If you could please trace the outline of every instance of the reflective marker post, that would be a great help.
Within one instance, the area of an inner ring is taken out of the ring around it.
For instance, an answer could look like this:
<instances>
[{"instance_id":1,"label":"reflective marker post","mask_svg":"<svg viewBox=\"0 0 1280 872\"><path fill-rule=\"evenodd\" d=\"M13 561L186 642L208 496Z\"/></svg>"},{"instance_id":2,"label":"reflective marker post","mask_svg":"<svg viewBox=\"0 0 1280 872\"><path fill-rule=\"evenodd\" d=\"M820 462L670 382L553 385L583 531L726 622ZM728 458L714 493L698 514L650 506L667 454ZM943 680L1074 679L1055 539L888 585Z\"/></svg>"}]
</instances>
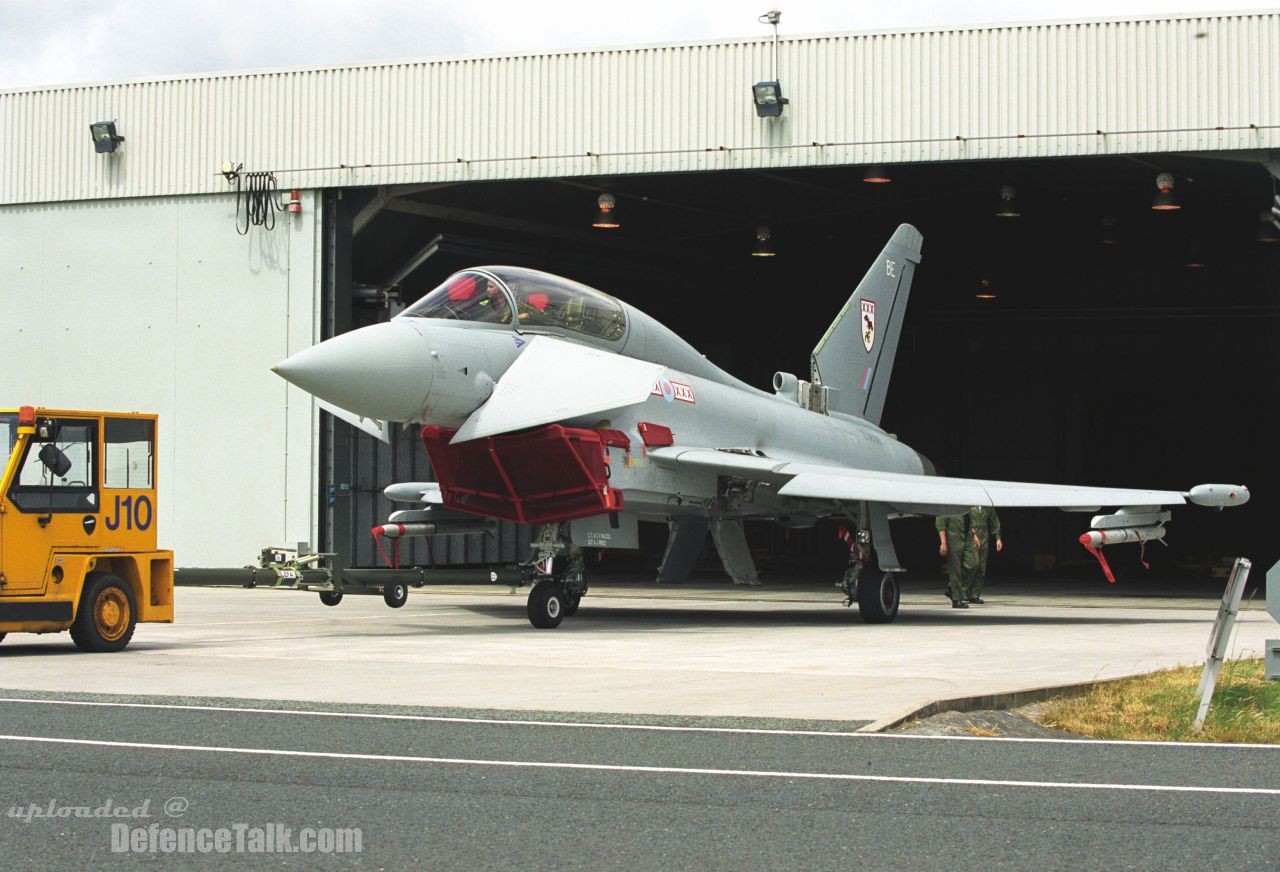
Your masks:
<instances>
[{"instance_id":1,"label":"reflective marker post","mask_svg":"<svg viewBox=\"0 0 1280 872\"><path fill-rule=\"evenodd\" d=\"M1192 726L1196 730L1202 731L1221 666L1226 654L1245 585L1251 566L1251 561L1242 557L1236 559L1229 577L1206 651L1207 660L1197 693L1200 698L1199 710Z\"/></svg>"},{"instance_id":2,"label":"reflective marker post","mask_svg":"<svg viewBox=\"0 0 1280 872\"><path fill-rule=\"evenodd\" d=\"M1267 589L1266 603L1268 611L1275 621L1280 622L1280 562L1277 562L1268 572L1266 577ZM1268 680L1280 680L1280 639L1270 639L1266 641L1265 675Z\"/></svg>"}]
</instances>

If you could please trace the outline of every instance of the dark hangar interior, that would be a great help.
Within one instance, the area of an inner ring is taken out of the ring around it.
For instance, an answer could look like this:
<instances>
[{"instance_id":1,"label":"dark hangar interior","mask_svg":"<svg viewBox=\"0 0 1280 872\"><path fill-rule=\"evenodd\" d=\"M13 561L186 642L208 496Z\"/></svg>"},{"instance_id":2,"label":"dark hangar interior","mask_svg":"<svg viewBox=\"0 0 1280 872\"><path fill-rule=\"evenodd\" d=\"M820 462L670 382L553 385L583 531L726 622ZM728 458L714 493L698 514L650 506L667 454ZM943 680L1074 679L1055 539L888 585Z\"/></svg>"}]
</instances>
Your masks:
<instances>
[{"instance_id":1,"label":"dark hangar interior","mask_svg":"<svg viewBox=\"0 0 1280 872\"><path fill-rule=\"evenodd\" d=\"M778 369L808 378L808 354L899 222L913 223L924 235L924 260L917 271L882 426L952 475L1097 485L1184 489L1203 482L1244 483L1253 491L1251 504L1222 515L1196 506L1175 510L1167 545L1145 549L1154 575L1204 574L1228 555L1246 554L1265 567L1280 556L1269 522L1277 515L1278 473L1269 456L1280 383L1274 376L1274 351L1280 344L1280 236L1260 219L1272 204L1274 180L1259 162L1181 154L908 165L698 173L428 185L398 189L353 188L329 191L331 314L337 331L387 317L386 295L410 303L458 268L489 263L529 266L568 276L620 297L661 320L727 371L764 390ZM991 574L1087 574L1098 570L1076 540L1090 516L1048 510L1002 511L1007 547ZM393 508L377 492L392 479L424 474L425 462L408 433L390 457L353 441L348 476L357 500L334 524L331 547L342 549L348 527L353 563L374 563L365 522ZM765 580L786 569L837 576L845 553L832 522L807 531L748 525ZM932 519L895 521L898 552L913 575L938 571ZM514 559L521 539L508 533L505 541L438 544L433 559L465 563ZM617 228L593 228L600 194L614 197ZM666 531L648 524L641 556L652 564L660 555ZM1110 558L1122 580L1142 573L1132 546ZM1161 173L1171 176L1173 208L1155 210ZM775 256L753 256L759 246L772 246Z\"/></svg>"}]
</instances>

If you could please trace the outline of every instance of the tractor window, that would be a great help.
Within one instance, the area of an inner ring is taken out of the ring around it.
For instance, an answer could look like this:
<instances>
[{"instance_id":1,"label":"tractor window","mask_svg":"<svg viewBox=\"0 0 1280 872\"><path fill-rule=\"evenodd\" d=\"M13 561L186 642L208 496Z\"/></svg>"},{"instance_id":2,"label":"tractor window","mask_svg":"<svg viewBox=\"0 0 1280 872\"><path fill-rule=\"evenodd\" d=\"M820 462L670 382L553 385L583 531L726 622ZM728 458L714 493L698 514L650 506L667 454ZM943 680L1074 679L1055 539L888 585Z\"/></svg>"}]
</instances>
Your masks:
<instances>
[{"instance_id":1,"label":"tractor window","mask_svg":"<svg viewBox=\"0 0 1280 872\"><path fill-rule=\"evenodd\" d=\"M23 512L98 512L96 447L97 435L95 422L63 419L56 421L51 438L43 442L33 438L28 443L9 496L14 505Z\"/></svg>"},{"instance_id":2,"label":"tractor window","mask_svg":"<svg viewBox=\"0 0 1280 872\"><path fill-rule=\"evenodd\" d=\"M12 413L2 413L0 417L0 452L0 460L7 460L11 455L17 439L17 415Z\"/></svg>"},{"instance_id":3,"label":"tractor window","mask_svg":"<svg viewBox=\"0 0 1280 872\"><path fill-rule=\"evenodd\" d=\"M152 484L154 436L154 422L149 420L107 418L105 422L104 455L104 488L117 488L151 489Z\"/></svg>"}]
</instances>

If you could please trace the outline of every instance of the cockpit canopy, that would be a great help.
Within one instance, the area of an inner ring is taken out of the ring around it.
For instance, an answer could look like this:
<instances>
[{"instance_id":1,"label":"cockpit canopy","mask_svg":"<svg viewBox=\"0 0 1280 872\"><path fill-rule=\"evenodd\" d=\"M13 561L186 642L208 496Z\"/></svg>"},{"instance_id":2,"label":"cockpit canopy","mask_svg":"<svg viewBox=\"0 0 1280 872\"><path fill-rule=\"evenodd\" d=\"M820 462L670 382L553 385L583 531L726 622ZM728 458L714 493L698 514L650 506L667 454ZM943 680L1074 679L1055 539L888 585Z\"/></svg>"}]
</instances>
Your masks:
<instances>
[{"instance_id":1,"label":"cockpit canopy","mask_svg":"<svg viewBox=\"0 0 1280 872\"><path fill-rule=\"evenodd\" d=\"M401 317L413 317L451 319L513 325L513 310L517 329L557 328L612 342L620 341L626 333L626 317L622 304L607 295L581 284L543 272L515 267L492 267L458 272L403 312Z\"/></svg>"}]
</instances>

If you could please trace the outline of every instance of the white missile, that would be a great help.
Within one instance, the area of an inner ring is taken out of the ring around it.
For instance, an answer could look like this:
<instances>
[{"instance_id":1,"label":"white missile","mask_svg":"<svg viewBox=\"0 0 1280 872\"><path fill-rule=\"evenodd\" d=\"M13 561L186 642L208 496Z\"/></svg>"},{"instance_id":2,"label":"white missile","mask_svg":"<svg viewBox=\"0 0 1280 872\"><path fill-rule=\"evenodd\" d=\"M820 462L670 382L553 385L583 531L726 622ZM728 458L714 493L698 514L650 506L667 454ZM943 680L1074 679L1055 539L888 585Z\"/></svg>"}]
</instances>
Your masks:
<instances>
[{"instance_id":1,"label":"white missile","mask_svg":"<svg viewBox=\"0 0 1280 872\"><path fill-rule=\"evenodd\" d=\"M439 535L454 535L490 532L496 528L496 521L478 518L474 520L441 520L433 522L411 523L388 523L373 527L371 532L374 537L393 539Z\"/></svg>"},{"instance_id":2,"label":"white missile","mask_svg":"<svg viewBox=\"0 0 1280 872\"><path fill-rule=\"evenodd\" d=\"M1081 535L1079 542L1087 548L1097 548L1107 545L1144 542L1163 539L1166 531L1163 526L1149 526L1103 530L1091 530Z\"/></svg>"}]
</instances>

